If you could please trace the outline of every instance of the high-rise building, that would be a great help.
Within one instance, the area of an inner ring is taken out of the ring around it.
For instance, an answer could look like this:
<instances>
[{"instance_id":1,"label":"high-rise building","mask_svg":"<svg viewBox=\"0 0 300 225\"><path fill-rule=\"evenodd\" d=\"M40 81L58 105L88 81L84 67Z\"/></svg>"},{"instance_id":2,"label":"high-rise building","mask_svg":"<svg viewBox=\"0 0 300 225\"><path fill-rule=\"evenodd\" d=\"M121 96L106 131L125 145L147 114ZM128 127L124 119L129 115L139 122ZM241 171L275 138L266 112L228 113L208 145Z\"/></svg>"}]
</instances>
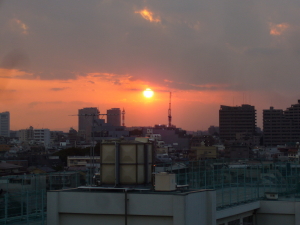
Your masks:
<instances>
[{"instance_id":1,"label":"high-rise building","mask_svg":"<svg viewBox=\"0 0 300 225\"><path fill-rule=\"evenodd\" d=\"M285 110L279 109L275 109L271 107L267 110L263 110L263 126L264 136L263 141L265 146L273 146L291 143L300 142L300 100L298 100L298 104L294 104L290 107Z\"/></svg>"},{"instance_id":2,"label":"high-rise building","mask_svg":"<svg viewBox=\"0 0 300 225\"><path fill-rule=\"evenodd\" d=\"M87 108L79 109L78 112L78 132L82 134L83 133L85 134L85 138L88 142L89 141L91 140L91 136L93 124L96 119L99 119L99 112L98 108L94 107L89 107L91 108Z\"/></svg>"},{"instance_id":3,"label":"high-rise building","mask_svg":"<svg viewBox=\"0 0 300 225\"><path fill-rule=\"evenodd\" d=\"M107 123L108 123L114 126L121 126L121 109L119 108L114 108L107 110Z\"/></svg>"},{"instance_id":4,"label":"high-rise building","mask_svg":"<svg viewBox=\"0 0 300 225\"><path fill-rule=\"evenodd\" d=\"M0 136L9 137L10 135L10 113L8 111L0 113Z\"/></svg>"},{"instance_id":5,"label":"high-rise building","mask_svg":"<svg viewBox=\"0 0 300 225\"><path fill-rule=\"evenodd\" d=\"M219 123L220 139L223 140L235 140L236 138L236 134L239 133L246 133L251 136L255 135L256 125L256 112L255 107L247 104L243 104L242 106L227 106L221 105L221 107L219 111Z\"/></svg>"}]
</instances>

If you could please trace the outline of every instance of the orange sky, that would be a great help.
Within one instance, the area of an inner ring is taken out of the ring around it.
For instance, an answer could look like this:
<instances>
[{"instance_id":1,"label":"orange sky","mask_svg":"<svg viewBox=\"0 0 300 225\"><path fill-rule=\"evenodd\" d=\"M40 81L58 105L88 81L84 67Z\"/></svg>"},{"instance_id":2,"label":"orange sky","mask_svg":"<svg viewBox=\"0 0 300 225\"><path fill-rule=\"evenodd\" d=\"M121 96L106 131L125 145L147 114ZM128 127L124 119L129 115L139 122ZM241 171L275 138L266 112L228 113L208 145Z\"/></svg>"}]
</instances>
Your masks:
<instances>
[{"instance_id":1,"label":"orange sky","mask_svg":"<svg viewBox=\"0 0 300 225\"><path fill-rule=\"evenodd\" d=\"M1 100L0 108L3 111L7 110L11 112L11 130L23 129L32 126L38 128L63 129L65 130L71 127L77 128L77 117L68 115L76 115L78 109L86 107L98 107L101 113L105 113L107 109L114 107L125 108L126 112L126 126L141 126L167 123L167 117L169 102L169 91L172 91L172 109L173 123L178 126L187 129L206 129L208 125L217 125L218 109L217 103L222 102L223 94L218 92L206 91L208 92L170 90L165 87L157 86L137 80L132 80L129 75L118 76L116 81L116 75L92 73L85 76L79 76L75 79L65 80L44 80L31 78L30 74L16 70L6 70L2 69L0 81L2 91L0 96ZM155 93L153 97L149 99L145 98L141 92L147 88L151 88ZM205 106L214 106L208 111ZM190 118L196 118L196 121L191 121Z\"/></svg>"},{"instance_id":2,"label":"orange sky","mask_svg":"<svg viewBox=\"0 0 300 225\"><path fill-rule=\"evenodd\" d=\"M0 111L11 111L11 130L17 130L27 128L30 126L37 128L48 128L52 130L62 130L66 131L71 127L77 129L77 116L69 116L78 114L78 109L86 107L98 107L101 113L106 113L106 110L112 108L124 108L126 112L125 123L126 126L152 126L155 124L167 124L168 109L169 105L169 92L172 91L172 123L178 127L188 130L205 130L211 125L218 126L218 112L220 105L240 105L243 103L255 105L257 109L257 123L261 127L261 109L266 109L270 106L265 103L271 101L262 93L252 93L218 90L214 91L210 90L202 91L169 89L165 86L159 86L139 80L135 80L128 75L122 75L91 73L84 76L77 76L76 79L62 80L42 80L31 76L31 74L17 70L9 70L1 69L0 88ZM149 99L143 96L143 91L147 88L151 88L155 93L153 97ZM274 101L282 101L279 96L274 95Z\"/></svg>"}]
</instances>

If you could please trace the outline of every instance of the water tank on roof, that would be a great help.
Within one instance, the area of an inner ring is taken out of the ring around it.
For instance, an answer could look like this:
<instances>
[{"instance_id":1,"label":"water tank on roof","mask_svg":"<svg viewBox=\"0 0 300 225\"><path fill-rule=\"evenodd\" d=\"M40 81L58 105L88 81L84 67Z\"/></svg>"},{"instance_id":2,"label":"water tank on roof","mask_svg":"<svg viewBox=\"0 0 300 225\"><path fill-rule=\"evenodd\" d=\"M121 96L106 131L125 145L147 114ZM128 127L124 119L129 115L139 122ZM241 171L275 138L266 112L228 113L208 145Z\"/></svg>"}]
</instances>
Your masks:
<instances>
[{"instance_id":1,"label":"water tank on roof","mask_svg":"<svg viewBox=\"0 0 300 225\"><path fill-rule=\"evenodd\" d=\"M110 142L102 143L100 149L100 179L101 185L118 186L131 185L143 185L151 183L152 165L152 154L153 146L151 142L116 142Z\"/></svg>"}]
</instances>

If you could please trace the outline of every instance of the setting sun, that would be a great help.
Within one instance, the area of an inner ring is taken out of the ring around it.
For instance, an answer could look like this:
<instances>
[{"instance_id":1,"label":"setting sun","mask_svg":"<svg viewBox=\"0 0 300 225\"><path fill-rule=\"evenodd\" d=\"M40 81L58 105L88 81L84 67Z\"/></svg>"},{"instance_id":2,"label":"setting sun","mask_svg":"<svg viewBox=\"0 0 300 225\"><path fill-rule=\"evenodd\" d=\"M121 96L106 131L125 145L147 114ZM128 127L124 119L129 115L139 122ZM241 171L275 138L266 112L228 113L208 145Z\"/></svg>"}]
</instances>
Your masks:
<instances>
[{"instance_id":1,"label":"setting sun","mask_svg":"<svg viewBox=\"0 0 300 225\"><path fill-rule=\"evenodd\" d=\"M151 98L153 96L154 92L149 88L147 88L143 93L146 98Z\"/></svg>"}]
</instances>

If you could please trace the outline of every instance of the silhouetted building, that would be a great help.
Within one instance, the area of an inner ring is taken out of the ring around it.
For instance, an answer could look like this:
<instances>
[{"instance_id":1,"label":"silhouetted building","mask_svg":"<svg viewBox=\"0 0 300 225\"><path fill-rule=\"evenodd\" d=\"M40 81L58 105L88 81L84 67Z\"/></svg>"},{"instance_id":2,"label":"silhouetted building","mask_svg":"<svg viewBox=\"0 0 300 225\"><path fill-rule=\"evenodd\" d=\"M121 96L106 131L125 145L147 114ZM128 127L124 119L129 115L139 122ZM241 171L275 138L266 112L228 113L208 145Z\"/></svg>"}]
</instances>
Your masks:
<instances>
[{"instance_id":1,"label":"silhouetted building","mask_svg":"<svg viewBox=\"0 0 300 225\"><path fill-rule=\"evenodd\" d=\"M107 123L108 123L114 126L121 126L121 112L120 108L114 108L107 110Z\"/></svg>"},{"instance_id":2,"label":"silhouetted building","mask_svg":"<svg viewBox=\"0 0 300 225\"><path fill-rule=\"evenodd\" d=\"M50 131L50 138L52 142L56 142L57 143L66 141L66 136L63 131Z\"/></svg>"},{"instance_id":3,"label":"silhouetted building","mask_svg":"<svg viewBox=\"0 0 300 225\"><path fill-rule=\"evenodd\" d=\"M237 143L235 143L229 146L226 146L224 153L224 157L226 158L230 158L232 160L243 159L247 159L251 158L251 150L249 146Z\"/></svg>"},{"instance_id":4,"label":"silhouetted building","mask_svg":"<svg viewBox=\"0 0 300 225\"><path fill-rule=\"evenodd\" d=\"M95 107L92 107L88 108L78 109L78 132L81 133L85 132L85 137L87 141L89 141L91 140L91 136L93 124L96 119L99 119L99 110Z\"/></svg>"},{"instance_id":5,"label":"silhouetted building","mask_svg":"<svg viewBox=\"0 0 300 225\"><path fill-rule=\"evenodd\" d=\"M0 136L9 137L10 135L10 113L8 111L0 113Z\"/></svg>"},{"instance_id":6,"label":"silhouetted building","mask_svg":"<svg viewBox=\"0 0 300 225\"><path fill-rule=\"evenodd\" d=\"M153 127L147 127L143 128L143 136L146 136L147 133L157 134L161 134L161 138L165 143L165 144L171 147L175 150L180 150L189 149L190 137L185 130L183 130L174 126L170 127L168 127L165 125L156 125Z\"/></svg>"},{"instance_id":7,"label":"silhouetted building","mask_svg":"<svg viewBox=\"0 0 300 225\"><path fill-rule=\"evenodd\" d=\"M218 136L219 134L219 127L214 126L210 126L208 129L208 134Z\"/></svg>"},{"instance_id":8,"label":"silhouetted building","mask_svg":"<svg viewBox=\"0 0 300 225\"><path fill-rule=\"evenodd\" d=\"M264 137L263 141L264 145L268 146L272 146L298 142L300 141L300 100L298 100L298 104L294 104L292 105L284 111L281 109L275 109L271 107L267 110L263 110L263 125Z\"/></svg>"},{"instance_id":9,"label":"silhouetted building","mask_svg":"<svg viewBox=\"0 0 300 225\"><path fill-rule=\"evenodd\" d=\"M221 107L219 111L219 123L220 139L223 140L235 140L236 138L236 133L243 133L241 132L247 133L252 136L255 135L256 127L256 111L254 106L244 104L241 106L227 106L221 105Z\"/></svg>"},{"instance_id":10,"label":"silhouetted building","mask_svg":"<svg viewBox=\"0 0 300 225\"><path fill-rule=\"evenodd\" d=\"M128 137L129 135L129 131L125 130L125 127L121 126L115 126L110 123L105 123L105 120L103 119L97 119L96 121L95 119L94 138L96 141L103 140L111 139L115 138Z\"/></svg>"},{"instance_id":11,"label":"silhouetted building","mask_svg":"<svg viewBox=\"0 0 300 225\"><path fill-rule=\"evenodd\" d=\"M68 138L70 142L71 146L76 146L76 145L79 140L78 132L74 129L71 127L68 134Z\"/></svg>"}]
</instances>

